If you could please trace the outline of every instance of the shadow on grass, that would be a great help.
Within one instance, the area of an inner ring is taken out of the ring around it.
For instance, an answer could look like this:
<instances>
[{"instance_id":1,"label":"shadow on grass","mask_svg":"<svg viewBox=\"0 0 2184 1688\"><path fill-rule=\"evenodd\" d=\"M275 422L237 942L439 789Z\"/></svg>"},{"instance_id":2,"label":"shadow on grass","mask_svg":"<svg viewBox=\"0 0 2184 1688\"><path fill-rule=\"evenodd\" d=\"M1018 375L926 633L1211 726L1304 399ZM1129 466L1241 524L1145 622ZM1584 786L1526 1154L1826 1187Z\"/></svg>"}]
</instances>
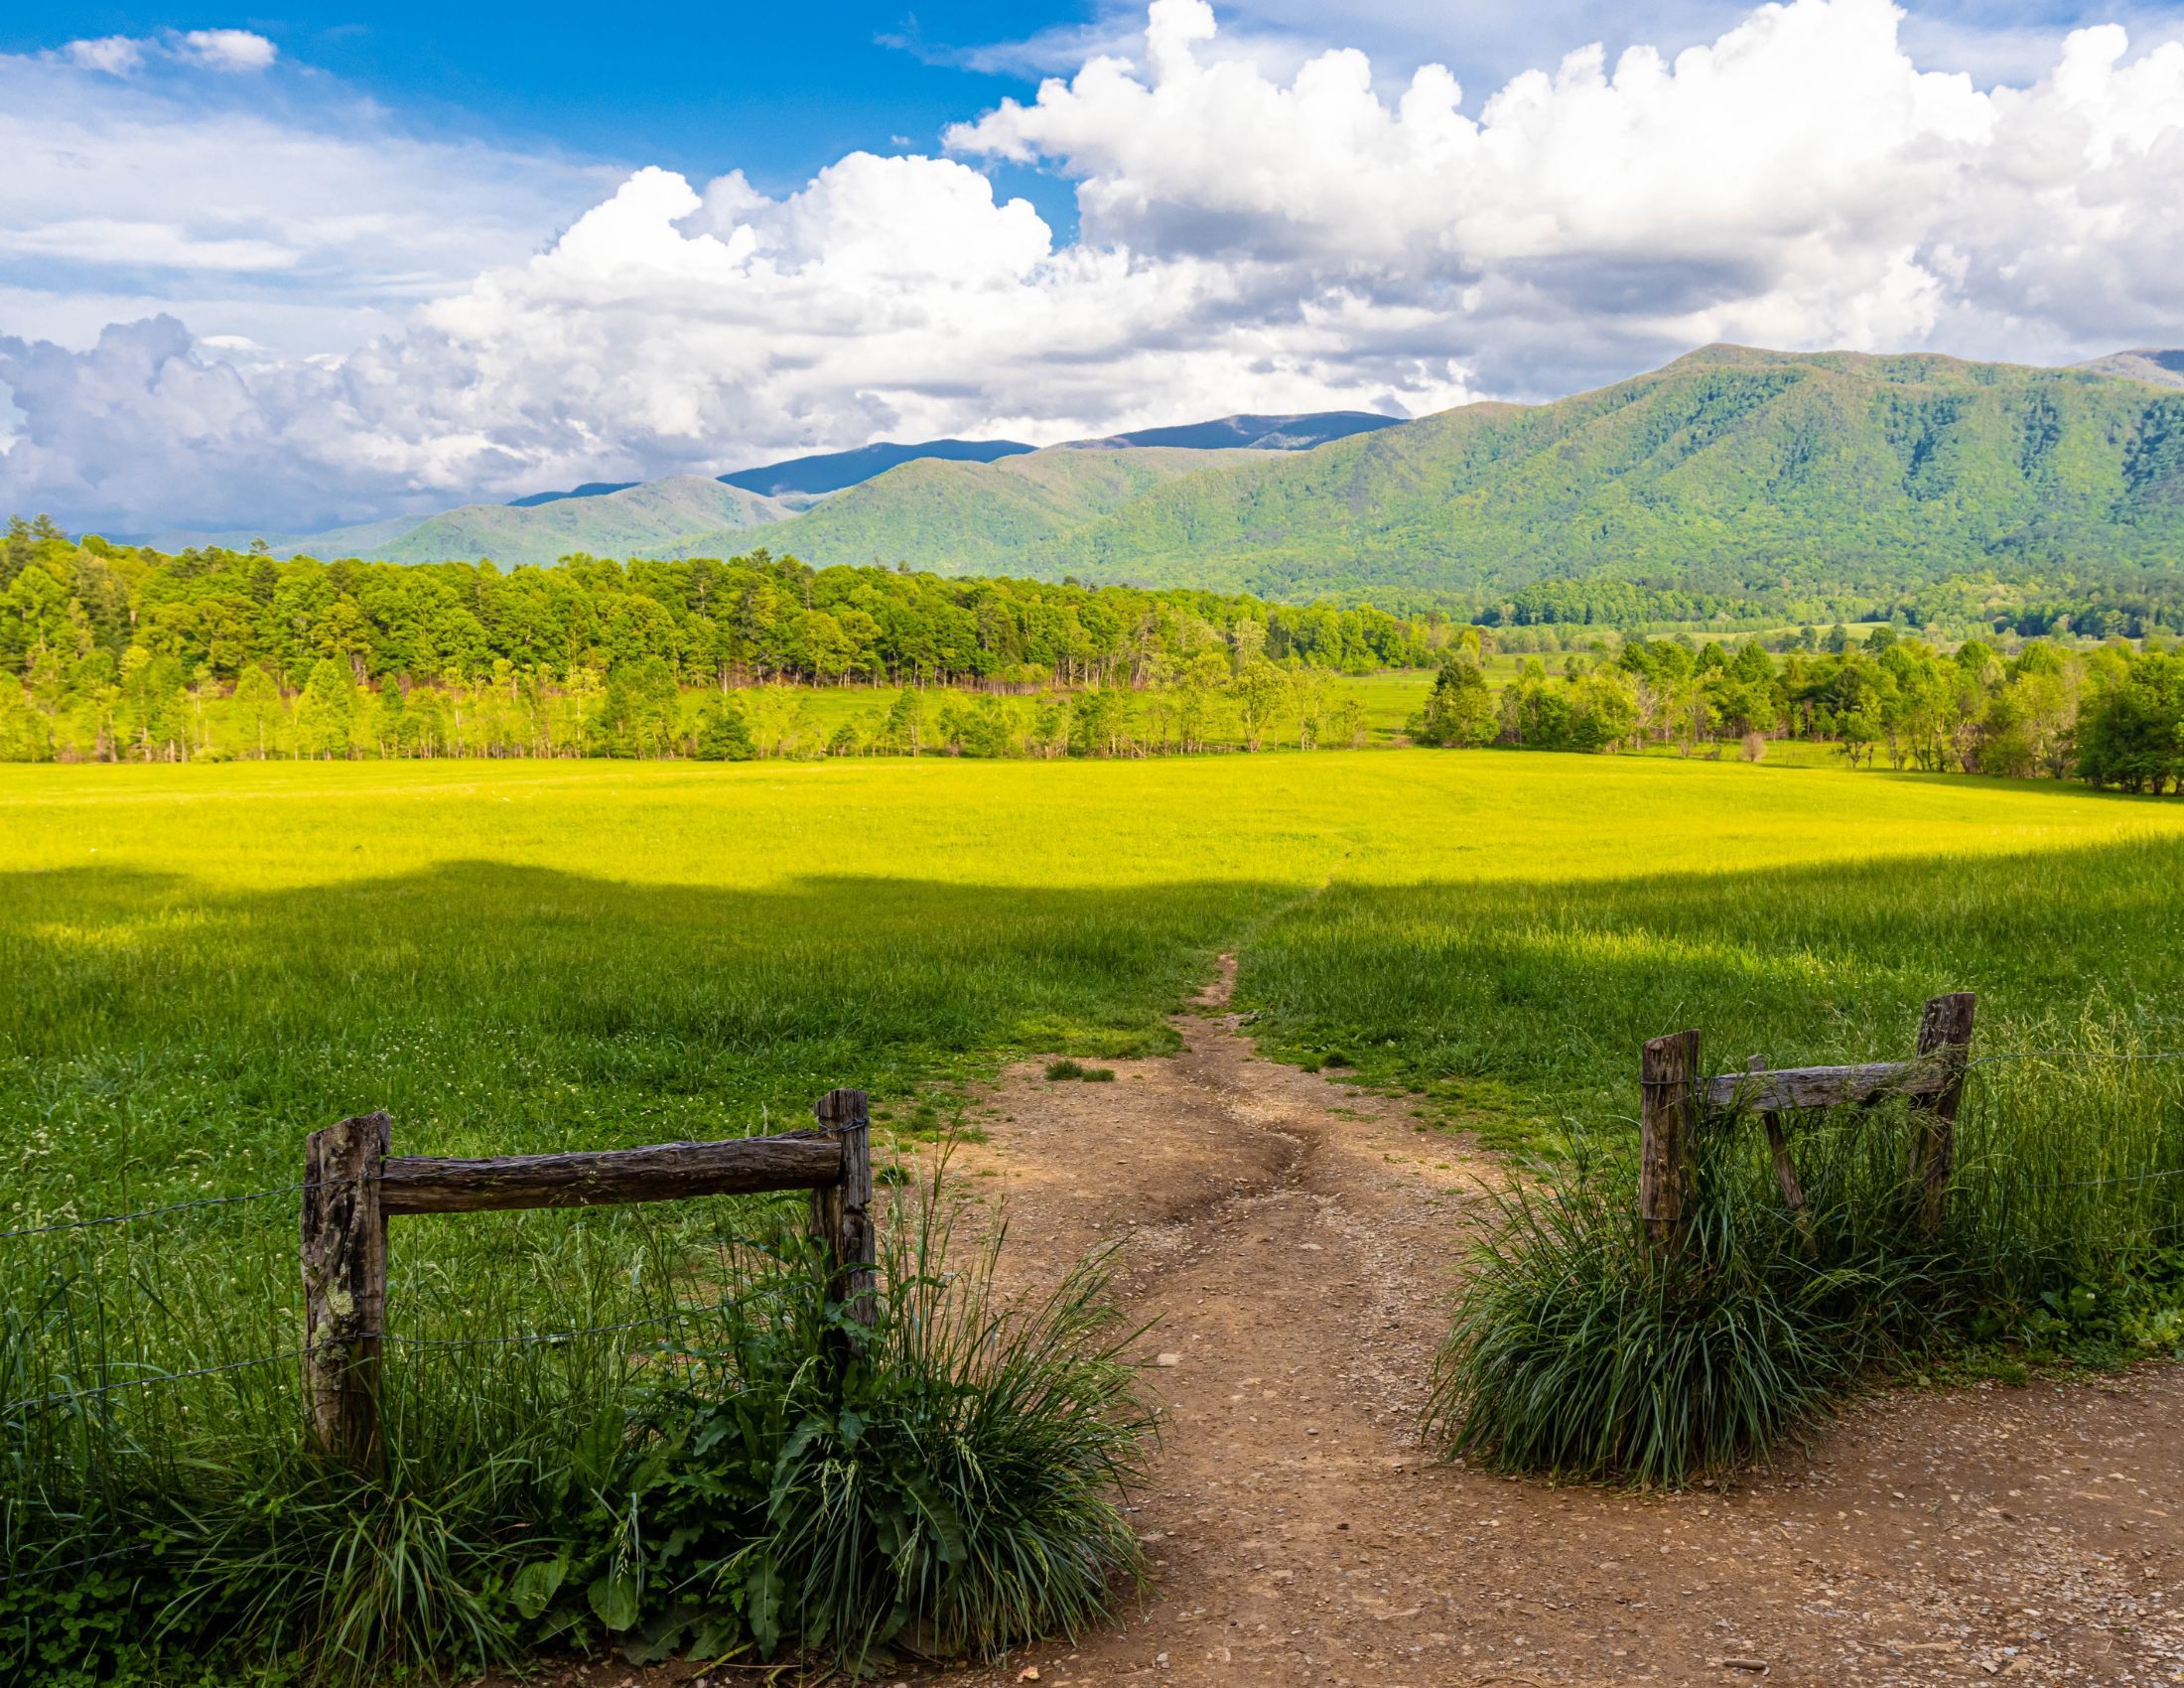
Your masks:
<instances>
[{"instance_id":1,"label":"shadow on grass","mask_svg":"<svg viewBox=\"0 0 2184 1688\"><path fill-rule=\"evenodd\" d=\"M255 893L207 894L183 878L105 867L0 877L0 1050L21 1078L0 1101L0 1150L23 1167L21 1192L51 1181L85 1198L104 1182L162 1195L179 1156L212 1156L219 1188L287 1181L306 1131L350 1111L387 1106L412 1152L496 1153L724 1134L799 1120L818 1091L852 1083L889 1098L978 1076L1017 1052L1124 1056L1171 1047L1165 1016L1209 973L1213 953L1250 928L1237 997L1274 1053L1343 1056L1365 1076L1487 1109L1519 1136L1567 1112L1611 1120L1632 1110L1638 1046L1659 1032L1700 1025L1713 1066L1881 1057L1906 1051L1922 999L1949 988L1979 992L1981 1048L2082 1038L2089 1023L2159 1028L2184 1000L2184 840L1615 880L1335 886L1307 901L1284 884L1205 880L1108 891L968 885L909 878L809 878L762 890L640 884L472 860L390 878Z\"/></svg>"}]
</instances>

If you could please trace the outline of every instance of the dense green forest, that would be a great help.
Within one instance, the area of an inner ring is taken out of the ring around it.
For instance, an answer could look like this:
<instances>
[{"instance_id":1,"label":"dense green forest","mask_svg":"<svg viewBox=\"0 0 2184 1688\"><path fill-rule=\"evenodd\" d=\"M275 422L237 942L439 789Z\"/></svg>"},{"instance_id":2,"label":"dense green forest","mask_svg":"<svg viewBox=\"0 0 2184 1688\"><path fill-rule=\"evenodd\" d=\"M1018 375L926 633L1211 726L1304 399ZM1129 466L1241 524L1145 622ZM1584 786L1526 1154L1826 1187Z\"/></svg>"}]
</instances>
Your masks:
<instances>
[{"instance_id":1,"label":"dense green forest","mask_svg":"<svg viewBox=\"0 0 2184 1688\"><path fill-rule=\"evenodd\" d=\"M1441 617L1405 621L1369 608L1294 607L1211 593L944 578L879 569L816 569L761 551L738 559L619 563L579 558L552 568L290 561L221 549L162 555L16 519L0 542L0 669L22 683L0 688L0 756L181 759L212 747L225 754L746 754L770 742L740 704L721 700L700 720L685 692L770 682L1087 694L1072 706L935 701L897 700L887 720L810 748L918 750L929 742L987 748L987 754L1120 746L1123 693L1157 695L1168 747L1202 748L1215 706L1256 747L1280 712L1355 737L1357 724L1314 676L1427 665L1458 632ZM205 712L215 703L241 733L213 747Z\"/></svg>"},{"instance_id":2,"label":"dense green forest","mask_svg":"<svg viewBox=\"0 0 2184 1688\"><path fill-rule=\"evenodd\" d=\"M1449 638L1444 617L1405 621L1370 608L1296 607L1197 590L1146 591L1006 580L953 580L875 568L815 568L760 550L729 560L608 562L580 556L552 568L289 561L224 549L165 555L87 537L79 546L47 520L12 520L0 548L0 664L17 674L141 650L177 661L185 675L232 679L256 665L293 684L323 655L345 659L359 680L480 678L498 662L553 680L656 656L687 682L752 681L1078 684L1145 681L1161 663L1185 661L1211 647L1345 671L1416 665Z\"/></svg>"},{"instance_id":3,"label":"dense green forest","mask_svg":"<svg viewBox=\"0 0 2184 1688\"><path fill-rule=\"evenodd\" d=\"M1526 620L1560 594L1630 582L1661 594L1762 604L1793 618L1830 617L1954 576L2129 579L2184 557L2184 394L2089 371L1843 353L1791 354L1715 346L1629 381L1543 405L1475 404L1301 453L1257 456L1164 479L1107 506L1027 496L1024 464L909 466L864 484L779 526L771 542L820 561L897 561L939 570L1223 587L1283 600L1352 594L1397 607L1428 602ZM1616 612L1563 619L1629 621Z\"/></svg>"},{"instance_id":4,"label":"dense green forest","mask_svg":"<svg viewBox=\"0 0 2184 1688\"><path fill-rule=\"evenodd\" d=\"M1686 754L1716 754L1729 743L1751 760L1762 760L1774 738L1830 742L1855 767L1883 759L1893 770L2078 778L2132 791L2184 791L2184 656L2153 641L2139 649L2118 642L2080 650L2037 639L2006 655L1984 640L1969 640L1948 653L1882 624L1857 642L1840 625L1827 634L1803 629L1779 659L1753 638L1731 647L1687 639L1627 640L1614 654L1569 655L1558 678L1537 658L1525 661L1514 680L1495 693L1471 650L1460 646L1446 658L1412 734L1420 743L1448 746L1503 744L1550 750L1612 751L1671 745Z\"/></svg>"}]
</instances>

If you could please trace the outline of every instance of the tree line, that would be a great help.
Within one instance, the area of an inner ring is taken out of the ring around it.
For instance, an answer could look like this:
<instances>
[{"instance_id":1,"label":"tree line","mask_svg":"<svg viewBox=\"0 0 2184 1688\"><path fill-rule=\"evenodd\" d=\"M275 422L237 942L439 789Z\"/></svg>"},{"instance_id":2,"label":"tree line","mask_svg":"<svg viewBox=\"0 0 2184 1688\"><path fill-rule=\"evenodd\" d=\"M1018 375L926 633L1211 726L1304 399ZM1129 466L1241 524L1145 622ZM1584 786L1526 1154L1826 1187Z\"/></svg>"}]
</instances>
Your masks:
<instances>
[{"instance_id":1,"label":"tree line","mask_svg":"<svg viewBox=\"0 0 2184 1688\"><path fill-rule=\"evenodd\" d=\"M1813 617L1895 622L1916 630L1967 636L2174 637L2184 627L2184 574L2114 567L2038 572L2005 578L1990 571L1913 583L1888 580L1880 570L1833 573L1824 589L1800 588L1787 579L1706 587L1685 579L1629 579L1606 574L1539 581L1471 607L1470 619L1493 629L1636 630L1649 627L1718 623L1734 628L1761 628Z\"/></svg>"},{"instance_id":2,"label":"tree line","mask_svg":"<svg viewBox=\"0 0 2184 1688\"><path fill-rule=\"evenodd\" d=\"M1461 641L1443 661L1411 734L1419 743L1449 746L1501 744L1538 749L1606 752L1668 745L1688 755L1716 754L1728 743L1758 761L1771 739L1831 742L1853 768L1884 760L1892 769L2077 779L2135 792L2184 792L2184 653L2157 638L2136 646L2117 640L2084 650L2037 638L2008 653L1975 638L1948 652L1883 624L1855 642L1841 626L1824 637L1807 629L1779 658L1754 637L1733 645L1683 638L1634 638L1567 657L1560 677L1534 657L1499 691L1489 686L1474 644Z\"/></svg>"},{"instance_id":3,"label":"tree line","mask_svg":"<svg viewBox=\"0 0 2184 1688\"><path fill-rule=\"evenodd\" d=\"M830 726L823 749L919 751L929 740L975 754L1198 749L1222 733L1256 748L1278 715L1297 717L1305 742L1357 732L1322 677L1430 664L1456 630L1439 616L1403 620L1370 607L1283 606L1240 595L936 576L876 568L814 568L760 550L737 559L623 563L577 556L551 568L292 561L218 548L162 554L16 518L0 541L0 757L180 760L197 755L696 755L703 746L811 747L809 727L771 719L793 706L755 695L699 709L686 694L781 684L1024 694L1024 704L968 701L877 707L861 727Z\"/></svg>"}]
</instances>

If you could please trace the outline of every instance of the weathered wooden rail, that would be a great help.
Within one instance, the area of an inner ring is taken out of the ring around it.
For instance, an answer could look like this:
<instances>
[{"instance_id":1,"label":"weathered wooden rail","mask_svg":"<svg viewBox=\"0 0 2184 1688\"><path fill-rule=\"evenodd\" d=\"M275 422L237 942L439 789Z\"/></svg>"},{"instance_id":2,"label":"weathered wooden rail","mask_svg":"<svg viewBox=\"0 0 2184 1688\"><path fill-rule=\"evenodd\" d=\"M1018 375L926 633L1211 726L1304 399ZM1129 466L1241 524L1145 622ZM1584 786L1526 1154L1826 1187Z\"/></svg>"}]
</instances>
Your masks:
<instances>
[{"instance_id":1,"label":"weathered wooden rail","mask_svg":"<svg viewBox=\"0 0 2184 1688\"><path fill-rule=\"evenodd\" d=\"M811 1193L811 1229L826 1252L843 1302L858 1323L873 1324L876 1256L867 1094L838 1088L816 1102L817 1129L756 1138L477 1160L393 1156L390 1117L383 1112L348 1119L310 1136L306 1147L301 1253L306 1300L305 1388L308 1435L316 1446L363 1474L377 1470L383 1457L379 1412L381 1350L384 1346L389 1217L623 1203L805 1189Z\"/></svg>"},{"instance_id":2,"label":"weathered wooden rail","mask_svg":"<svg viewBox=\"0 0 2184 1688\"><path fill-rule=\"evenodd\" d=\"M1791 1210L1801 1213L1806 1203L1780 1118L1784 1111L1870 1105L1892 1095L1910 1098L1921 1119L1909 1156L1909 1177L1919 1186L1921 1222L1930 1233L1941 1226L1954 1160L1954 1132L1972 1041L1976 997L1968 992L1935 997L1925 1003L1912 1061L1762 1070L1755 1061L1746 1072L1705 1076L1701 1067L1701 1034L1690 1030L1654 1039L1644 1046L1641 1067L1639 1213L1658 1251L1671 1252L1682 1245L1697 1138L1707 1115L1758 1113L1769 1142L1777 1182Z\"/></svg>"}]
</instances>

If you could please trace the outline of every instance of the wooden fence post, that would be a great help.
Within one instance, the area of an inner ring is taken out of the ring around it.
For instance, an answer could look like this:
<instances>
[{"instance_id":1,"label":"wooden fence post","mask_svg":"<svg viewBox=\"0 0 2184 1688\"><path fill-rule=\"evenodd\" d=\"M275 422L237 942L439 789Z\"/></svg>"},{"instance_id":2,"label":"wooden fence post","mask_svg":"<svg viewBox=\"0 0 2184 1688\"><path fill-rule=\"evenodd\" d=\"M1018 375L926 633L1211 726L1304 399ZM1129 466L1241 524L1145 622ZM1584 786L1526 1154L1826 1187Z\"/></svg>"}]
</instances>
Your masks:
<instances>
[{"instance_id":1,"label":"wooden fence post","mask_svg":"<svg viewBox=\"0 0 2184 1688\"><path fill-rule=\"evenodd\" d=\"M1954 1161L1954 1127L1961 1100L1973 1032L1976 994L1965 992L1934 997L1926 1002L1918 1031L1917 1052L1921 1064L1941 1068L1942 1087L1914 1103L1921 1111L1921 1125L1913 1149L1913 1178L1920 1187L1921 1220L1928 1234L1939 1232Z\"/></svg>"},{"instance_id":2,"label":"wooden fence post","mask_svg":"<svg viewBox=\"0 0 2184 1688\"><path fill-rule=\"evenodd\" d=\"M814 1111L821 1127L840 1138L842 1175L839 1184L811 1192L812 1227L828 1257L837 1287L852 1320L869 1327L876 1322L876 1235L870 1210L873 1185L871 1165L867 1092L855 1089L833 1089L818 1099Z\"/></svg>"},{"instance_id":3,"label":"wooden fence post","mask_svg":"<svg viewBox=\"0 0 2184 1688\"><path fill-rule=\"evenodd\" d=\"M1697 1122L1697 1086L1700 1076L1700 1032L1691 1030L1650 1040L1643 1048L1641 1074L1641 1153L1639 1210L1657 1252L1669 1253L1681 1245Z\"/></svg>"},{"instance_id":4,"label":"wooden fence post","mask_svg":"<svg viewBox=\"0 0 2184 1688\"><path fill-rule=\"evenodd\" d=\"M366 1477L378 1472L383 1454L379 1417L379 1391L387 1262L387 1229L378 1175L390 1148L390 1116L380 1112L350 1119L311 1135L307 1142L302 1209L302 1269L306 1302L304 1372L308 1436L317 1448Z\"/></svg>"}]
</instances>

